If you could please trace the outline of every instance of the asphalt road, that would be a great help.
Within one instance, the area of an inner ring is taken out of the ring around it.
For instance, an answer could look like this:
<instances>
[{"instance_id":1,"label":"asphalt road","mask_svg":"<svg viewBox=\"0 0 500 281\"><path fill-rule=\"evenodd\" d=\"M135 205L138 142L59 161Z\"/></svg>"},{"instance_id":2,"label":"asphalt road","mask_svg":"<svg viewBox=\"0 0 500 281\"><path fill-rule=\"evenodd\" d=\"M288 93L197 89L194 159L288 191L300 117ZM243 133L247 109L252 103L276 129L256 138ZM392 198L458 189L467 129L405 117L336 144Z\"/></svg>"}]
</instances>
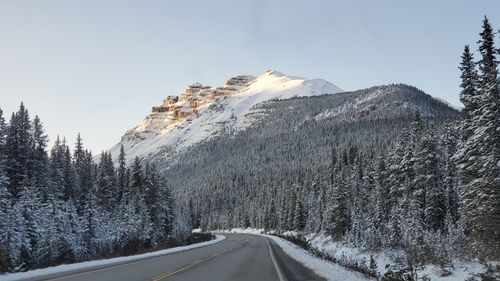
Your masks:
<instances>
[{"instance_id":1,"label":"asphalt road","mask_svg":"<svg viewBox=\"0 0 500 281\"><path fill-rule=\"evenodd\" d=\"M285 254L280 247L271 240L261 236L241 234L224 234L226 239L218 243L204 247L147 259L108 266L99 267L36 278L27 280L40 280L77 281L90 280L94 281L115 280L131 281L144 280L152 280L156 281L163 280L204 280L211 281L253 280L262 281L268 280L287 281L298 280L302 281L311 280L324 280L312 271Z\"/></svg>"}]
</instances>

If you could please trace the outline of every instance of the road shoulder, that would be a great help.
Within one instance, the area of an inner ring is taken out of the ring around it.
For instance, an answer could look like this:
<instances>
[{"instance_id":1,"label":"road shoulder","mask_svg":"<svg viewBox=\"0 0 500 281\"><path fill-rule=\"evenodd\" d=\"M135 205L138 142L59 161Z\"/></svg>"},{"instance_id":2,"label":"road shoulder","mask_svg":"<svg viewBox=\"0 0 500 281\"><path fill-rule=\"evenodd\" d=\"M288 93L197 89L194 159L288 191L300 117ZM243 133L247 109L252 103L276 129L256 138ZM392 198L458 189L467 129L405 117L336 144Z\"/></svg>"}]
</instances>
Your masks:
<instances>
[{"instance_id":1,"label":"road shoulder","mask_svg":"<svg viewBox=\"0 0 500 281\"><path fill-rule=\"evenodd\" d=\"M212 240L208 241L185 246L176 247L165 249L143 254L121 257L83 262L70 264L66 264L23 272L5 274L0 276L0 281L10 281L27 279L32 278L42 278L66 273L71 274L75 274L88 271L94 271L112 267L120 266L126 264L134 263L149 259L199 248L215 244L222 241L226 238L224 235L216 234L216 238Z\"/></svg>"}]
</instances>

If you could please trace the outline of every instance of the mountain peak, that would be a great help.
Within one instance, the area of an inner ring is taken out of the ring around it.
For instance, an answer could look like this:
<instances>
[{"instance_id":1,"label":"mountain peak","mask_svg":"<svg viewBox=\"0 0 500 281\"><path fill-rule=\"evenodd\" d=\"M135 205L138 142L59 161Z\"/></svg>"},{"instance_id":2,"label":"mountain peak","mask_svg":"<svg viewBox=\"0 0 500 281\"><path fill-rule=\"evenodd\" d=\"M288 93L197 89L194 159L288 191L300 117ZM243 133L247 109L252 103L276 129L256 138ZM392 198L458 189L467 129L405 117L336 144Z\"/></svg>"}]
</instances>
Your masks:
<instances>
[{"instance_id":1,"label":"mountain peak","mask_svg":"<svg viewBox=\"0 0 500 281\"><path fill-rule=\"evenodd\" d=\"M187 86L186 90L178 96L167 96L159 106L154 106L151 113L138 125L126 132L120 143L109 150L115 158L119 152L120 145L123 144L130 160L136 156L143 157L152 153L165 150L177 150L205 140L222 132L242 129L250 125L259 114L252 109L254 105L274 99L286 99L301 96L311 96L337 93L343 91L331 83L320 79L307 80L303 78L288 76L276 70L269 70L259 76L241 75L232 77L222 86L214 87L205 85L197 82Z\"/></svg>"},{"instance_id":2,"label":"mountain peak","mask_svg":"<svg viewBox=\"0 0 500 281\"><path fill-rule=\"evenodd\" d=\"M279 77L283 76L287 76L281 72L277 71L278 70L269 69L262 75L270 75Z\"/></svg>"}]
</instances>

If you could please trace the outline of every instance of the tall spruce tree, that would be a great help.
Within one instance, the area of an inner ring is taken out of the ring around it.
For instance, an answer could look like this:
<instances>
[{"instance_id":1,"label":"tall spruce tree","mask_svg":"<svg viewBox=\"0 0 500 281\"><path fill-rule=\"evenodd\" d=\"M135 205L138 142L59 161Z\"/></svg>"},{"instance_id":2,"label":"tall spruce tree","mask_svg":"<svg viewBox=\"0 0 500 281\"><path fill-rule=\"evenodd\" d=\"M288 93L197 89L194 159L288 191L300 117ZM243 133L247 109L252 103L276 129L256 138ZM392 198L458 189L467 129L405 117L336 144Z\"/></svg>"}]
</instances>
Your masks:
<instances>
[{"instance_id":1,"label":"tall spruce tree","mask_svg":"<svg viewBox=\"0 0 500 281\"><path fill-rule=\"evenodd\" d=\"M478 194L479 208L479 216L476 222L476 233L489 245L497 245L496 249L492 254L496 256L500 256L500 230L497 225L500 225L500 197L500 103L498 73L498 62L495 57L496 53L494 42L494 33L491 25L486 17L483 19L483 30L480 34L482 39L478 42L481 55L481 59L478 64L480 72L480 93L481 91L479 127L475 130L480 142L478 154L481 165L480 173L482 174L482 180L479 186Z\"/></svg>"},{"instance_id":2,"label":"tall spruce tree","mask_svg":"<svg viewBox=\"0 0 500 281\"><path fill-rule=\"evenodd\" d=\"M9 180L9 193L17 200L23 182L26 178L31 167L32 151L32 137L31 124L28 111L22 102L18 111L12 115L8 129L6 143L5 147L7 159L7 173Z\"/></svg>"},{"instance_id":3,"label":"tall spruce tree","mask_svg":"<svg viewBox=\"0 0 500 281\"><path fill-rule=\"evenodd\" d=\"M117 199L119 203L122 200L123 194L128 192L127 172L126 163L126 155L125 153L123 143L120 148L120 151L118 159L117 180L118 189L117 194Z\"/></svg>"},{"instance_id":4,"label":"tall spruce tree","mask_svg":"<svg viewBox=\"0 0 500 281\"><path fill-rule=\"evenodd\" d=\"M461 99L464 104L464 111L460 123L460 141L455 158L458 167L460 198L460 215L476 242L476 251L485 255L500 256L500 232L498 228L500 221L500 207L498 203L500 199L500 160L500 120L499 101L498 63L495 57L494 37L493 30L486 16L483 21L483 30L480 34L479 47L481 58L478 63L479 73L476 78L472 60L472 56L467 47L464 51L461 68L462 72L462 86Z\"/></svg>"},{"instance_id":5,"label":"tall spruce tree","mask_svg":"<svg viewBox=\"0 0 500 281\"><path fill-rule=\"evenodd\" d=\"M102 152L97 172L97 194L98 204L103 208L109 211L113 209L116 205L116 182L114 165L110 153Z\"/></svg>"},{"instance_id":6,"label":"tall spruce tree","mask_svg":"<svg viewBox=\"0 0 500 281\"><path fill-rule=\"evenodd\" d=\"M0 219L0 242L0 272L7 272L10 268L9 238L9 234L11 231L11 221L9 221L9 211L11 208L11 196L7 190L8 184L8 180L6 172L5 140L7 132L7 126L3 116L3 112L0 108Z\"/></svg>"}]
</instances>

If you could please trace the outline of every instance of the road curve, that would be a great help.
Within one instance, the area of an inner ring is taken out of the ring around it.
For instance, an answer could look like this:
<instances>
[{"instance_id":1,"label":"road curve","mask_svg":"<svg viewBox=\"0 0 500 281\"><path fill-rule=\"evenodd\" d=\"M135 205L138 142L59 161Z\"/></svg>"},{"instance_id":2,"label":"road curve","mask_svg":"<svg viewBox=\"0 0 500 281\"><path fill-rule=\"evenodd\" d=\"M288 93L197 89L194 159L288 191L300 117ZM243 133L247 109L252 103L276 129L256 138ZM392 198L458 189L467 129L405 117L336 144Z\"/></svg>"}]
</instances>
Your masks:
<instances>
[{"instance_id":1,"label":"road curve","mask_svg":"<svg viewBox=\"0 0 500 281\"><path fill-rule=\"evenodd\" d=\"M98 267L28 279L34 281L46 280L61 281L82 281L87 280L100 281L115 280L132 281L147 280L151 281L170 280L204 280L211 281L254 280L263 281L267 280L286 281L325 280L284 253L281 248L271 240L261 236L242 234L224 234L226 239L218 243L203 247L156 257L109 266Z\"/></svg>"}]
</instances>

